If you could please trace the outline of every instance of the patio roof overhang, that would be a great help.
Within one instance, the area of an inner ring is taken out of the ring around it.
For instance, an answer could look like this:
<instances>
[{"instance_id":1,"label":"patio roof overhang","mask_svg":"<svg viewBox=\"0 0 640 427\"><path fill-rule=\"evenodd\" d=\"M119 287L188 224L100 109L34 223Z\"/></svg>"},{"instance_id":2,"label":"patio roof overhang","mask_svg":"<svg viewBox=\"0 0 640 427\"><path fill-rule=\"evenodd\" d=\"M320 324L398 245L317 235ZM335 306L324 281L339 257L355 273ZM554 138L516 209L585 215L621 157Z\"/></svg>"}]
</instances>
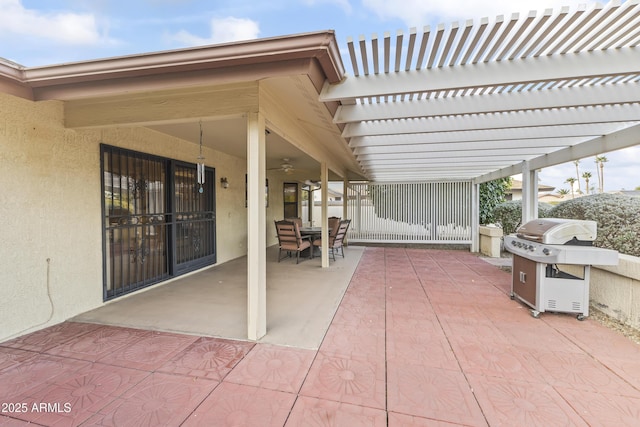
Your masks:
<instances>
[{"instance_id":1,"label":"patio roof overhang","mask_svg":"<svg viewBox=\"0 0 640 427\"><path fill-rule=\"evenodd\" d=\"M412 28L407 38L399 31L394 39L387 33L380 39L374 33L368 45L364 37L347 42L354 75L339 82L326 84L320 97L324 102L340 102L333 121L344 126L343 134L364 172L373 181L416 181L471 180L477 183L521 173L524 169L533 170L640 144L640 7L637 1L594 6L588 10L583 7L571 12L566 7L555 13L549 9L538 15L534 10L525 16L515 14L507 19L500 15L491 24L486 17L478 22L454 23L446 29L442 23L434 29L426 26L420 34Z\"/></svg>"},{"instance_id":2,"label":"patio roof overhang","mask_svg":"<svg viewBox=\"0 0 640 427\"><path fill-rule=\"evenodd\" d=\"M319 179L321 162L328 163L333 179L363 179L362 172L341 134L341 128L331 121L339 103L319 101L318 94L326 82L337 83L345 77L344 68L333 30L183 49L37 67L25 67L0 59L0 90L33 101L59 100L64 102L66 128L92 128L143 126L198 144L200 121L204 134L220 136L204 140L204 145L241 158L246 157L246 116L248 112L267 111L268 145L266 168L277 169L286 157L291 159L299 170L311 170L311 174L300 179Z\"/></svg>"}]
</instances>

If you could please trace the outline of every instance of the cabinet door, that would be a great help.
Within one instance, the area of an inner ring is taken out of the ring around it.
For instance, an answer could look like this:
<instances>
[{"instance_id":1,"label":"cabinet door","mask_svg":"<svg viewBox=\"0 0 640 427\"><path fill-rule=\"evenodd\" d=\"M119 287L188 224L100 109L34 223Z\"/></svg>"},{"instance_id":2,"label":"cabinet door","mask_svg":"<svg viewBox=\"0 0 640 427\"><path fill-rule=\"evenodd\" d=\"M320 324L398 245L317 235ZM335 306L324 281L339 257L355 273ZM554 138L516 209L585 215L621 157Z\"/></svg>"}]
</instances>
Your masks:
<instances>
[{"instance_id":1,"label":"cabinet door","mask_svg":"<svg viewBox=\"0 0 640 427\"><path fill-rule=\"evenodd\" d=\"M533 306L537 306L536 277L536 262L527 259L514 254L513 258L512 281L512 292L517 295L523 300Z\"/></svg>"}]
</instances>

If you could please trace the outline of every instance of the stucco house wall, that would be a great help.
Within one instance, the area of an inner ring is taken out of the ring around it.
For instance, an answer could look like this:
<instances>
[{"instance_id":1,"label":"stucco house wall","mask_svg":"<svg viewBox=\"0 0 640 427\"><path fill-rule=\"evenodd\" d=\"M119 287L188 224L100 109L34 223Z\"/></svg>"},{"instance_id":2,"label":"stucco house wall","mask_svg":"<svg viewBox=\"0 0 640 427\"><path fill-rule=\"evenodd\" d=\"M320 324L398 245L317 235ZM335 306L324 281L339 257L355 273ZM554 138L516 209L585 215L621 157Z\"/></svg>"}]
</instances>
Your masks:
<instances>
[{"instance_id":1,"label":"stucco house wall","mask_svg":"<svg viewBox=\"0 0 640 427\"><path fill-rule=\"evenodd\" d=\"M0 93L0 221L2 232L0 251L0 340L57 323L103 304L102 275L102 248L100 143L194 163L199 151L197 145L144 128L121 128L98 130L75 130L65 128L63 104L58 101L34 102ZM246 160L206 148L203 152L206 165L216 169L217 249L217 263L247 255L245 187ZM267 212L267 246L277 242L269 226L282 215L282 179L270 175L270 203ZM221 189L219 178L226 176L230 184L229 189Z\"/></svg>"}]
</instances>

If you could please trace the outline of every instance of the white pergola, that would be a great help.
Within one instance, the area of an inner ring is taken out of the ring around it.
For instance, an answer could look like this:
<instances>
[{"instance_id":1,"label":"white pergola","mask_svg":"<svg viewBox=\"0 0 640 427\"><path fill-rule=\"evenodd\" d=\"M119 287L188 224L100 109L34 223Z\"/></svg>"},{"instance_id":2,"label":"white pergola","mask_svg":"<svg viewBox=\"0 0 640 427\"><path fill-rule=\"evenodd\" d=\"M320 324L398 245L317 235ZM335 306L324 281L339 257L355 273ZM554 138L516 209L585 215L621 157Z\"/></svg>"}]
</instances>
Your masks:
<instances>
[{"instance_id":1,"label":"white pergola","mask_svg":"<svg viewBox=\"0 0 640 427\"><path fill-rule=\"evenodd\" d=\"M381 38L374 34L368 43L362 35L358 41L347 40L353 74L339 83L325 85L319 99L326 102L340 102L333 121L343 126L343 133L364 173L374 182L472 180L475 184L522 173L524 197L523 219L530 220L537 210L537 169L640 144L640 6L637 0L629 0L622 4L617 1L571 11L567 7L555 12L549 9L540 14L533 11L525 16L498 17L492 22L487 19L424 28L420 33L412 28L407 36L400 32L393 38L387 33Z\"/></svg>"}]
</instances>

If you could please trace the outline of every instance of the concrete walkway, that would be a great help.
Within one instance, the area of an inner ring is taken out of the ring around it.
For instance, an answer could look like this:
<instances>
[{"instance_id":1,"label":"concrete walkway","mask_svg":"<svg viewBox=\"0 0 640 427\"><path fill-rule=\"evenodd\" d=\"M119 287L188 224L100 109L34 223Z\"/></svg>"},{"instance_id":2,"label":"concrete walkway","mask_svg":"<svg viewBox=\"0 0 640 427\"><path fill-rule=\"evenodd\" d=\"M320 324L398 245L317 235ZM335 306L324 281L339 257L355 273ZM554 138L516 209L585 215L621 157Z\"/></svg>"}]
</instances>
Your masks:
<instances>
[{"instance_id":1,"label":"concrete walkway","mask_svg":"<svg viewBox=\"0 0 640 427\"><path fill-rule=\"evenodd\" d=\"M525 307L507 297L511 275L467 252L392 248L366 248L318 350L76 322L69 322L0 344L0 402L4 403L0 426L23 426L28 421L42 425L133 426L393 426L637 426L640 418L640 346L590 319L580 322L570 315L544 313L535 320Z\"/></svg>"}]
</instances>

